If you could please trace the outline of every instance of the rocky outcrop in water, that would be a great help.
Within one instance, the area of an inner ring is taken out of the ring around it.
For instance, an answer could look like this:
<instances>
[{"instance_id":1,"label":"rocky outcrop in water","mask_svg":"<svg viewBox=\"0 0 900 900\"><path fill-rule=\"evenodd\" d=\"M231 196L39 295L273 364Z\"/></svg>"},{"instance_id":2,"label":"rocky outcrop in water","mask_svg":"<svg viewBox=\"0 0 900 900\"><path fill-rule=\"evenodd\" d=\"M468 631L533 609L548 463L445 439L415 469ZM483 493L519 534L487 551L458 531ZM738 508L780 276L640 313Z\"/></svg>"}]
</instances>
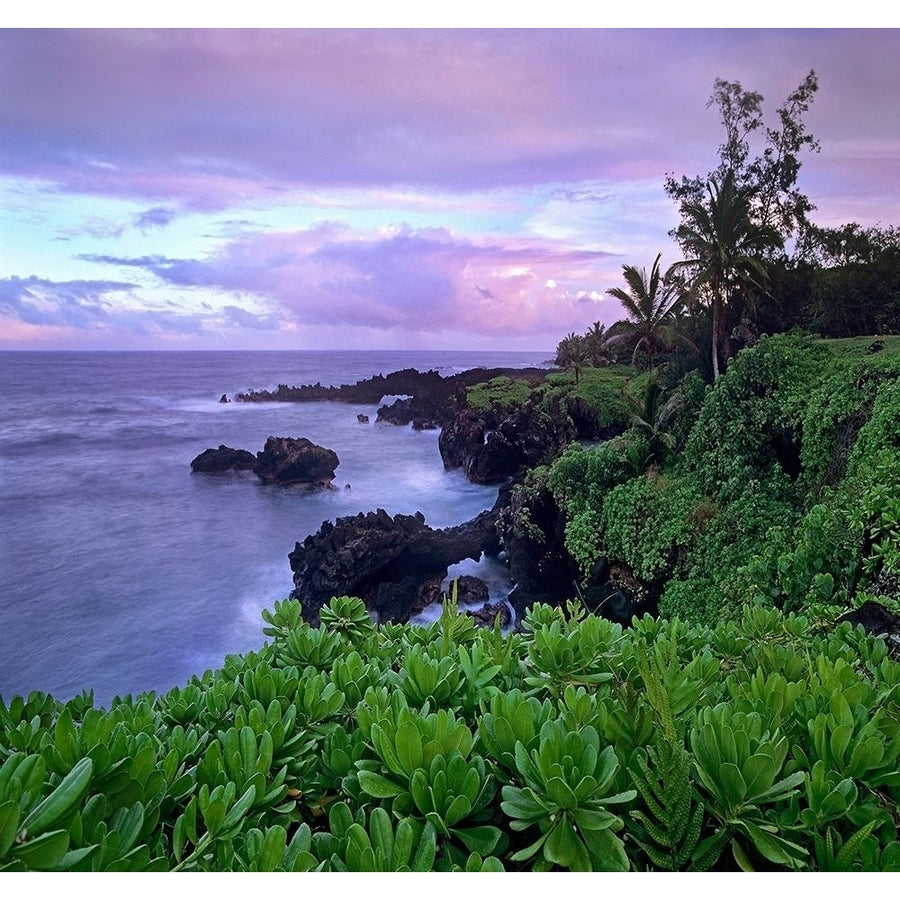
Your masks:
<instances>
[{"instance_id":1,"label":"rocky outcrop in water","mask_svg":"<svg viewBox=\"0 0 900 900\"><path fill-rule=\"evenodd\" d=\"M398 425L411 425L416 430L427 430L440 428L442 423L448 417L448 401L425 396L425 397L414 396L410 398L398 398L389 405L383 405L377 409L377 422Z\"/></svg>"},{"instance_id":2,"label":"rocky outcrop in water","mask_svg":"<svg viewBox=\"0 0 900 900\"><path fill-rule=\"evenodd\" d=\"M496 622L501 628L505 628L510 625L512 618L510 610L506 603L501 602L495 603L491 603L487 602L480 608L476 610L467 610L466 615L470 616L478 626L489 628L493 628Z\"/></svg>"},{"instance_id":3,"label":"rocky outcrop in water","mask_svg":"<svg viewBox=\"0 0 900 900\"><path fill-rule=\"evenodd\" d=\"M256 456L249 451L231 448L224 445L219 445L218 449L208 448L193 459L190 464L192 471L206 473L220 473L235 470L253 470L257 461Z\"/></svg>"},{"instance_id":4,"label":"rocky outcrop in water","mask_svg":"<svg viewBox=\"0 0 900 900\"><path fill-rule=\"evenodd\" d=\"M267 440L264 449L255 455L249 451L220 445L217 449L208 448L191 461L192 471L203 473L219 473L235 470L251 470L265 483L275 483L285 485L302 484L324 486L330 486L340 459L334 451L315 444L306 438L274 437L270 436Z\"/></svg>"},{"instance_id":5,"label":"rocky outcrop in water","mask_svg":"<svg viewBox=\"0 0 900 900\"><path fill-rule=\"evenodd\" d=\"M264 483L291 484L329 485L335 477L335 470L339 464L339 458L333 450L319 446L306 438L275 437L269 436L263 450L257 454L254 471Z\"/></svg>"},{"instance_id":6,"label":"rocky outcrop in water","mask_svg":"<svg viewBox=\"0 0 900 900\"><path fill-rule=\"evenodd\" d=\"M428 527L422 514L389 516L382 508L374 512L339 518L334 523L324 522L317 533L309 536L289 554L294 586L291 596L301 602L305 619L317 624L321 607L336 596L349 595L361 597L380 621L403 622L437 597L441 580L447 575L448 567L467 558L478 560L483 552L495 555L499 550L492 512L485 512L463 525L438 530Z\"/></svg>"}]
</instances>

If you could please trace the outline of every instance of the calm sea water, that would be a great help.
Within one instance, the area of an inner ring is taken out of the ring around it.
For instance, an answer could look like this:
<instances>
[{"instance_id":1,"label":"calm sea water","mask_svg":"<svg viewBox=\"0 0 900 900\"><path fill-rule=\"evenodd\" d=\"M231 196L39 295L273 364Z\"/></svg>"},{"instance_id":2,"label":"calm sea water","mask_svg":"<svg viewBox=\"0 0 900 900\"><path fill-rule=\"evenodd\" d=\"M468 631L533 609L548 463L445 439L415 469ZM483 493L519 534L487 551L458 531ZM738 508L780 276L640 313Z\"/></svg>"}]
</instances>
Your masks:
<instances>
[{"instance_id":1,"label":"calm sea water","mask_svg":"<svg viewBox=\"0 0 900 900\"><path fill-rule=\"evenodd\" d=\"M476 366L525 366L545 364L549 353L483 352L248 352L0 353L0 698L46 690L63 700L92 688L97 703L108 703L114 695L167 690L222 662L225 655L259 648L264 640L260 612L288 594L292 585L287 553L326 520L383 507L391 514L422 511L431 526L444 527L465 521L493 504L497 489L469 484L460 473L444 471L437 446L438 432L374 424L376 407L341 404L219 404L220 394L306 383L341 384L411 366L448 373ZM214 476L191 473L189 462L202 450L222 444L258 451L269 435L303 436L338 452L337 490L317 491L262 485L251 472ZM502 571L487 565L481 566L496 599L507 588ZM360 412L371 416L369 426L356 421Z\"/></svg>"}]
</instances>

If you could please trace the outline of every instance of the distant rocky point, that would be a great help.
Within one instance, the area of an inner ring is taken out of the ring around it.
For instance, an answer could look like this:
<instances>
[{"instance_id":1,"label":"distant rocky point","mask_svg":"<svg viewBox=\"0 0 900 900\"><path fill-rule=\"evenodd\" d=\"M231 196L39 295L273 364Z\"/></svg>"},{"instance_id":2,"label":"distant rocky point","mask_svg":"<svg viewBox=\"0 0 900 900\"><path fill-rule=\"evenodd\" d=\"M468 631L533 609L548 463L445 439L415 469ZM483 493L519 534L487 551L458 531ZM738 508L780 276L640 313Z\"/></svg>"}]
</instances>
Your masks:
<instances>
[{"instance_id":1,"label":"distant rocky point","mask_svg":"<svg viewBox=\"0 0 900 900\"><path fill-rule=\"evenodd\" d=\"M503 376L526 380L533 384L539 383L547 373L548 369L538 368L476 368L445 377L433 369L423 373L411 367L386 375L378 374L350 385L324 386L319 383L313 385L291 386L280 384L276 390L251 390L236 394L234 400L238 402L302 402L331 401L362 404L380 404L385 396L410 397L415 402L422 402L431 415L449 403L461 389L464 398L466 388ZM413 416L417 414L414 407Z\"/></svg>"}]
</instances>

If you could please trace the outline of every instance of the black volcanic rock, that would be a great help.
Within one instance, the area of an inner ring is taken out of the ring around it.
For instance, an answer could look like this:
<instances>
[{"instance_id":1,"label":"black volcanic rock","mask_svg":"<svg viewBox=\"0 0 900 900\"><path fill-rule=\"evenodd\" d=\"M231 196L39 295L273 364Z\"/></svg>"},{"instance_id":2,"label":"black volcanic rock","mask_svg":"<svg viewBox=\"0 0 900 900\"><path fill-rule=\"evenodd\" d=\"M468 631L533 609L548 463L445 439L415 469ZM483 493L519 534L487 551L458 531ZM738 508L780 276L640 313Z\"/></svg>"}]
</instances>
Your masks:
<instances>
[{"instance_id":1,"label":"black volcanic rock","mask_svg":"<svg viewBox=\"0 0 900 900\"><path fill-rule=\"evenodd\" d=\"M440 428L443 422L450 419L450 415L446 407L446 401L427 396L420 397L398 398L391 404L379 407L377 411L377 421L396 425L406 425L411 424L415 430L423 430Z\"/></svg>"},{"instance_id":2,"label":"black volcanic rock","mask_svg":"<svg viewBox=\"0 0 900 900\"><path fill-rule=\"evenodd\" d=\"M463 525L436 531L427 526L422 514L389 516L382 508L374 512L339 518L333 523L325 521L317 533L309 536L288 555L295 584L291 596L301 601L304 618L313 623L318 622L319 610L335 596L352 595L361 597L381 620L406 622L411 614L436 599L434 595L449 566L467 558L478 560L483 552L495 555L499 550L492 512L485 512Z\"/></svg>"},{"instance_id":3,"label":"black volcanic rock","mask_svg":"<svg viewBox=\"0 0 900 900\"><path fill-rule=\"evenodd\" d=\"M234 399L238 402L300 402L333 401L363 404L379 404L385 396L409 397L421 400L428 398L444 410L458 395L464 397L466 388L502 376L526 379L533 383L539 382L547 372L543 369L477 368L444 377L434 370L422 372L410 368L393 372L386 376L379 374L351 385L345 384L339 386L305 385L295 387L281 384L274 390L251 390L237 394Z\"/></svg>"},{"instance_id":4,"label":"black volcanic rock","mask_svg":"<svg viewBox=\"0 0 900 900\"><path fill-rule=\"evenodd\" d=\"M585 423L586 436L575 423L567 410L558 403L545 410L529 400L518 409L499 415L492 412L480 413L465 407L445 426L439 439L439 447L445 468L463 467L468 479L478 484L497 484L527 468L547 462L560 454L570 442L581 437L594 437L596 425L592 429ZM579 407L580 416L588 420L588 413Z\"/></svg>"},{"instance_id":5,"label":"black volcanic rock","mask_svg":"<svg viewBox=\"0 0 900 900\"><path fill-rule=\"evenodd\" d=\"M508 598L520 620L534 603L540 602L559 607L576 596L576 584L579 580L578 565L565 548L565 517L548 487L525 490L522 481L513 481L501 487L493 511L496 515L499 536L506 553L507 563L514 586ZM527 529L518 523L525 522L531 523Z\"/></svg>"},{"instance_id":6,"label":"black volcanic rock","mask_svg":"<svg viewBox=\"0 0 900 900\"><path fill-rule=\"evenodd\" d=\"M506 553L507 561L514 587L508 598L520 621L531 605L539 602L560 607L579 596L579 586L583 585L584 602L591 611L617 622L628 625L634 615L656 614L663 583L644 584L625 566L602 557L595 563L586 581L565 545L565 516L547 485L533 485L526 490L521 480L513 480L501 488L493 511L496 515L497 528Z\"/></svg>"},{"instance_id":7,"label":"black volcanic rock","mask_svg":"<svg viewBox=\"0 0 900 900\"><path fill-rule=\"evenodd\" d=\"M193 472L218 473L234 470L253 470L257 461L256 456L249 451L231 448L221 444L217 449L209 448L202 452L191 461L191 468Z\"/></svg>"},{"instance_id":8,"label":"black volcanic rock","mask_svg":"<svg viewBox=\"0 0 900 900\"><path fill-rule=\"evenodd\" d=\"M254 471L264 483L329 485L335 477L335 470L339 464L338 456L334 451L315 444L306 438L274 437L270 436L267 440L264 449L257 454Z\"/></svg>"},{"instance_id":9,"label":"black volcanic rock","mask_svg":"<svg viewBox=\"0 0 900 900\"><path fill-rule=\"evenodd\" d=\"M442 429L438 442L440 452L445 468L450 469L464 467L469 459L478 451L485 442L486 428L485 419L472 409L464 408Z\"/></svg>"},{"instance_id":10,"label":"black volcanic rock","mask_svg":"<svg viewBox=\"0 0 900 900\"><path fill-rule=\"evenodd\" d=\"M883 636L890 652L896 658L900 659L900 616L892 612L876 601L867 600L859 607L837 618L836 623L849 622L853 627L862 626L866 632L873 636Z\"/></svg>"},{"instance_id":11,"label":"black volcanic rock","mask_svg":"<svg viewBox=\"0 0 900 900\"><path fill-rule=\"evenodd\" d=\"M467 610L466 614L472 618L476 624L482 627L493 628L499 616L499 624L501 628L505 628L510 624L512 616L509 608L505 602L492 603L486 602L480 609L474 610Z\"/></svg>"},{"instance_id":12,"label":"black volcanic rock","mask_svg":"<svg viewBox=\"0 0 900 900\"><path fill-rule=\"evenodd\" d=\"M489 590L488 586L482 579L469 575L463 575L455 579L457 596L457 603L465 605L471 605L475 603L479 603L486 604L489 599Z\"/></svg>"}]
</instances>

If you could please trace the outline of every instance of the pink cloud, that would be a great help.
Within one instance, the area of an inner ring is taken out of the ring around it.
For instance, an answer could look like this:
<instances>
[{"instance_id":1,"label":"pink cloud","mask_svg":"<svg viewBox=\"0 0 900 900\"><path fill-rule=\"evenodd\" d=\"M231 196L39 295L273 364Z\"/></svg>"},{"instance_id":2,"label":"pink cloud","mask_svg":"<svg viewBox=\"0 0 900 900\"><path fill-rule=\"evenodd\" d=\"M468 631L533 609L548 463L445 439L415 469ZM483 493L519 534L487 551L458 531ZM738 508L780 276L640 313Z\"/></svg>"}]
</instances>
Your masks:
<instances>
[{"instance_id":1,"label":"pink cloud","mask_svg":"<svg viewBox=\"0 0 900 900\"><path fill-rule=\"evenodd\" d=\"M462 238L445 229L396 228L383 232L362 232L331 222L309 230L250 234L229 242L216 254L201 260L178 260L156 257L125 259L115 257L85 256L90 261L143 268L171 285L199 287L264 297L287 317L300 324L436 333L454 331L480 335L533 336L537 347L551 340L552 336L601 318L617 317L619 308L612 303L599 305L585 296L604 288L598 268L609 263L609 255L595 251L576 250L546 241L491 241Z\"/></svg>"}]
</instances>

